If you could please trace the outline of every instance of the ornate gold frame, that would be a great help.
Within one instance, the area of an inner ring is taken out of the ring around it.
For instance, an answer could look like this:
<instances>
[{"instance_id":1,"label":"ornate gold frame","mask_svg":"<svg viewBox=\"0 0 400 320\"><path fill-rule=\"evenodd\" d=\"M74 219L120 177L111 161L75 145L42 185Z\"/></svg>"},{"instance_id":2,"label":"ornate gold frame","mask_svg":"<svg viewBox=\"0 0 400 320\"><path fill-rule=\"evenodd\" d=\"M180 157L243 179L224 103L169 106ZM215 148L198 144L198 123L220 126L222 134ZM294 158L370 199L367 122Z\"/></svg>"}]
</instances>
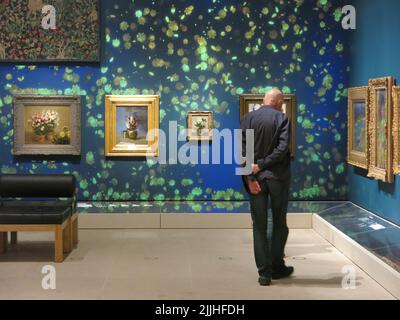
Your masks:
<instances>
[{"instance_id":1,"label":"ornate gold frame","mask_svg":"<svg viewBox=\"0 0 400 320\"><path fill-rule=\"evenodd\" d=\"M188 141L212 141L213 135L212 136L213 124L213 113L210 111L205 112L199 111L189 111L187 117L187 122L188 128L187 126L188 132L187 131L188 136L187 137ZM202 136L194 135L192 134L193 124L193 116L203 116L208 118L208 122L210 125L208 129L209 131L207 136Z\"/></svg>"},{"instance_id":2,"label":"ornate gold frame","mask_svg":"<svg viewBox=\"0 0 400 320\"><path fill-rule=\"evenodd\" d=\"M368 169L368 159L369 141L368 137L369 101L369 90L368 86L363 87L359 87L349 88L348 93L348 164L365 169ZM361 152L354 149L353 143L354 127L354 103L361 101L365 102L365 117L366 121L365 144L365 151Z\"/></svg>"},{"instance_id":3,"label":"ornate gold frame","mask_svg":"<svg viewBox=\"0 0 400 320\"><path fill-rule=\"evenodd\" d=\"M286 104L287 108L286 113L291 123L291 134L290 153L292 158L296 157L295 156L296 150L296 124L297 106L297 102L296 95L292 94L284 94L284 100ZM264 95L262 94L245 94L240 96L240 118L242 119L249 111L249 106L251 103L263 105Z\"/></svg>"},{"instance_id":4,"label":"ornate gold frame","mask_svg":"<svg viewBox=\"0 0 400 320\"><path fill-rule=\"evenodd\" d=\"M121 96L115 96L110 95L106 96L105 109L105 152L107 157L158 157L158 132L156 132L159 128L159 97L156 95L143 95ZM148 132L155 134L151 134L147 137L148 141L147 145L139 145L133 150L127 150L117 144L116 126L117 124L117 107L121 106L125 106L130 107L135 106L148 108Z\"/></svg>"},{"instance_id":5,"label":"ornate gold frame","mask_svg":"<svg viewBox=\"0 0 400 320\"><path fill-rule=\"evenodd\" d=\"M387 183L393 183L394 179L393 172L393 148L392 125L392 89L394 82L394 77L385 77L383 78L369 79L370 106L368 132L369 130L369 159L368 170L369 168L368 176ZM387 103L386 107L387 113L386 134L387 144L387 150L382 150L380 146L378 146L377 139L377 133L376 129L377 125L377 112L378 110L376 98L376 92L381 89L385 89L387 93ZM377 162L377 156L378 152L385 152L386 156L386 168L379 168Z\"/></svg>"},{"instance_id":6,"label":"ornate gold frame","mask_svg":"<svg viewBox=\"0 0 400 320\"><path fill-rule=\"evenodd\" d=\"M400 175L400 87L393 87L393 99L394 103L393 108L393 136L394 146L393 150L394 156L394 161L393 166L394 174Z\"/></svg>"}]
</instances>

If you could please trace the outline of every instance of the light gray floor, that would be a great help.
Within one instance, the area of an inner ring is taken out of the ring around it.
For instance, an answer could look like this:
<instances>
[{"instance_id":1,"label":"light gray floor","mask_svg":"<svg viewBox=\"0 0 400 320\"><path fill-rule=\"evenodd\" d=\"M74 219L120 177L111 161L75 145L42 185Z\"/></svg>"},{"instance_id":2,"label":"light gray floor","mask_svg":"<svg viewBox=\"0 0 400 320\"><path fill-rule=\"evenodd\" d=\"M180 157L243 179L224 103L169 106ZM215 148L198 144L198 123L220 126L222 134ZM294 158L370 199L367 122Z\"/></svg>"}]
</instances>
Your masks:
<instances>
[{"instance_id":1,"label":"light gray floor","mask_svg":"<svg viewBox=\"0 0 400 320\"><path fill-rule=\"evenodd\" d=\"M79 248L69 255L63 264L53 264L53 245L45 241L52 239L51 234L39 234L25 233L20 235L21 243L5 255L0 255L0 299L183 299L332 299L394 299L391 295L356 266L356 290L346 290L342 289L343 267L353 265L350 261L312 230L292 230L286 251L287 263L295 267L295 274L291 279L276 281L269 287L260 287L257 282L257 277L252 248L252 234L250 230L81 230ZM57 277L57 289L53 291L46 291L41 288L42 276L41 272L43 265L56 265Z\"/></svg>"}]
</instances>

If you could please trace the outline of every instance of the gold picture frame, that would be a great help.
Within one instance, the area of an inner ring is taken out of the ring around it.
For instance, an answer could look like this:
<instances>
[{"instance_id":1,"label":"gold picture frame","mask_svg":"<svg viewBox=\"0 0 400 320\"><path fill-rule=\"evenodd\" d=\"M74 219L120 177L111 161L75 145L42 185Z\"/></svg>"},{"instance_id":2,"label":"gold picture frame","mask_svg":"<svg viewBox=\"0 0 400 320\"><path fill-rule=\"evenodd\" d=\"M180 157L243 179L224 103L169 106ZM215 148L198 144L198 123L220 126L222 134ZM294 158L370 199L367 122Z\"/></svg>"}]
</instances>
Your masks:
<instances>
[{"instance_id":1,"label":"gold picture frame","mask_svg":"<svg viewBox=\"0 0 400 320\"><path fill-rule=\"evenodd\" d=\"M14 141L13 154L17 156L81 156L81 96L51 96L29 95L14 95Z\"/></svg>"},{"instance_id":2,"label":"gold picture frame","mask_svg":"<svg viewBox=\"0 0 400 320\"><path fill-rule=\"evenodd\" d=\"M296 148L296 126L297 104L297 100L296 95L292 94L284 94L284 102L283 111L288 117L291 123L291 127L290 152L292 158L295 158ZM256 110L263 105L264 95L262 94L245 94L240 96L240 117L241 119L248 113Z\"/></svg>"},{"instance_id":3,"label":"gold picture frame","mask_svg":"<svg viewBox=\"0 0 400 320\"><path fill-rule=\"evenodd\" d=\"M213 113L210 111L189 111L187 117L187 122L188 138L187 136L188 141L212 141L213 135Z\"/></svg>"},{"instance_id":4,"label":"gold picture frame","mask_svg":"<svg viewBox=\"0 0 400 320\"><path fill-rule=\"evenodd\" d=\"M107 95L105 105L105 152L107 157L158 157L158 151L159 107L159 96L155 95L133 95L129 96L123 95Z\"/></svg>"},{"instance_id":5,"label":"gold picture frame","mask_svg":"<svg viewBox=\"0 0 400 320\"><path fill-rule=\"evenodd\" d=\"M394 158L393 166L393 170L394 174L399 175L400 175L400 87L393 87L393 103L394 101L393 108L393 143L394 141L393 150L393 155L394 153L393 160Z\"/></svg>"},{"instance_id":6,"label":"gold picture frame","mask_svg":"<svg viewBox=\"0 0 400 320\"><path fill-rule=\"evenodd\" d=\"M364 169L368 169L368 156L369 144L368 139L369 95L369 89L368 86L360 87L349 88L348 93L348 164Z\"/></svg>"},{"instance_id":7,"label":"gold picture frame","mask_svg":"<svg viewBox=\"0 0 400 320\"><path fill-rule=\"evenodd\" d=\"M369 137L369 151L368 176L387 183L393 183L394 179L393 172L393 147L392 124L393 105L392 100L392 90L394 83L394 77L382 77L384 78L369 79L370 108L368 125Z\"/></svg>"}]
</instances>

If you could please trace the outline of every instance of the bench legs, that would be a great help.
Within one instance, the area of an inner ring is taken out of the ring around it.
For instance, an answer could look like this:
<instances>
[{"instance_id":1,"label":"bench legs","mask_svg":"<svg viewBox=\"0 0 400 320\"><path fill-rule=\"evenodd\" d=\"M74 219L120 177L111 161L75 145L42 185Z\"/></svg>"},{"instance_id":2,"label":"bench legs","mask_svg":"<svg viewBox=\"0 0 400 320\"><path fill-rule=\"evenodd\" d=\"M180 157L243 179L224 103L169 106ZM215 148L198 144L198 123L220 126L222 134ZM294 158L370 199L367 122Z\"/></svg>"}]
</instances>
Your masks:
<instances>
[{"instance_id":1,"label":"bench legs","mask_svg":"<svg viewBox=\"0 0 400 320\"><path fill-rule=\"evenodd\" d=\"M8 240L8 232L11 232L11 244L17 244L17 232L31 231L48 232L54 232L55 242L54 244L55 262L60 264L64 259L64 253L70 253L73 249L77 247L78 241L78 215L76 214L68 219L61 225L0 225L0 235L0 254L7 252Z\"/></svg>"},{"instance_id":2,"label":"bench legs","mask_svg":"<svg viewBox=\"0 0 400 320\"><path fill-rule=\"evenodd\" d=\"M11 245L17 245L18 241L18 236L17 232L11 232Z\"/></svg>"},{"instance_id":3,"label":"bench legs","mask_svg":"<svg viewBox=\"0 0 400 320\"><path fill-rule=\"evenodd\" d=\"M72 249L77 247L78 245L79 240L78 229L78 215L73 215L75 216L71 217L71 235L72 245Z\"/></svg>"},{"instance_id":4,"label":"bench legs","mask_svg":"<svg viewBox=\"0 0 400 320\"><path fill-rule=\"evenodd\" d=\"M75 215L69 218L63 225L59 225L55 226L55 262L58 263L63 262L64 258L64 253L68 253L72 252L73 248L77 247L78 239L78 217L79 216Z\"/></svg>"},{"instance_id":5,"label":"bench legs","mask_svg":"<svg viewBox=\"0 0 400 320\"><path fill-rule=\"evenodd\" d=\"M63 262L64 258L64 253L63 246L64 242L63 235L63 230L62 225L58 225L56 226L55 227L55 261L56 263L60 263Z\"/></svg>"},{"instance_id":6,"label":"bench legs","mask_svg":"<svg viewBox=\"0 0 400 320\"><path fill-rule=\"evenodd\" d=\"M67 222L63 231L63 252L66 253L70 253L72 250L72 222L70 217Z\"/></svg>"},{"instance_id":7,"label":"bench legs","mask_svg":"<svg viewBox=\"0 0 400 320\"><path fill-rule=\"evenodd\" d=\"M0 254L5 253L7 251L8 237L8 233L6 232L0 232Z\"/></svg>"}]
</instances>

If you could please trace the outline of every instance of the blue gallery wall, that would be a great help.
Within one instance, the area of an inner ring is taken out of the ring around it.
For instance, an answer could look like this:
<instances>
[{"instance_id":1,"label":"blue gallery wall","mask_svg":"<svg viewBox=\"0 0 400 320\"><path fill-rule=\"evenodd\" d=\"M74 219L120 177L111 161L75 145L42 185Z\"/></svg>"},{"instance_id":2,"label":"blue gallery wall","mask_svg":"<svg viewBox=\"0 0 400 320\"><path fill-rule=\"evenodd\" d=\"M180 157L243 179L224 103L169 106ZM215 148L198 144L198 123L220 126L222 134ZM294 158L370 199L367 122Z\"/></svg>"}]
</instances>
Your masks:
<instances>
[{"instance_id":1,"label":"blue gallery wall","mask_svg":"<svg viewBox=\"0 0 400 320\"><path fill-rule=\"evenodd\" d=\"M400 2L397 0L386 0L382 1L366 0L354 1L357 11L357 29L351 35L351 63L350 86L367 85L369 78L374 78L384 76L394 76L400 82L400 61L399 57L400 47L400 41L398 41L400 33L400 22L399 18L400 10ZM400 224L400 180L397 176L394 184L385 184L366 177L367 173L363 170L356 169L350 166L348 171L349 173L349 196L350 200L363 207L374 212L395 223Z\"/></svg>"},{"instance_id":2,"label":"blue gallery wall","mask_svg":"<svg viewBox=\"0 0 400 320\"><path fill-rule=\"evenodd\" d=\"M299 109L297 119L297 156L293 166L292 199L338 200L347 198L346 135L346 92L349 68L348 64L346 34L341 28L340 17L341 1L316 0L266 1L181 0L177 1L120 0L102 1L103 58L100 66L0 66L0 169L2 173L74 173L79 179L81 200L146 200L187 199L240 200L246 198L240 178L235 175L235 165L186 166L178 165L157 165L138 159L105 159L104 154L104 98L106 94L159 94L161 101L160 110L161 128L167 130L169 121L176 121L183 128L186 122L186 113L191 110L210 110L214 112L215 127L235 129L239 126L239 96L243 93L263 93L269 86L278 86L288 93L295 93L298 99ZM13 141L12 96L16 93L59 94L77 94L83 96L82 124L82 157L77 159L60 159L14 158L12 154Z\"/></svg>"}]
</instances>

